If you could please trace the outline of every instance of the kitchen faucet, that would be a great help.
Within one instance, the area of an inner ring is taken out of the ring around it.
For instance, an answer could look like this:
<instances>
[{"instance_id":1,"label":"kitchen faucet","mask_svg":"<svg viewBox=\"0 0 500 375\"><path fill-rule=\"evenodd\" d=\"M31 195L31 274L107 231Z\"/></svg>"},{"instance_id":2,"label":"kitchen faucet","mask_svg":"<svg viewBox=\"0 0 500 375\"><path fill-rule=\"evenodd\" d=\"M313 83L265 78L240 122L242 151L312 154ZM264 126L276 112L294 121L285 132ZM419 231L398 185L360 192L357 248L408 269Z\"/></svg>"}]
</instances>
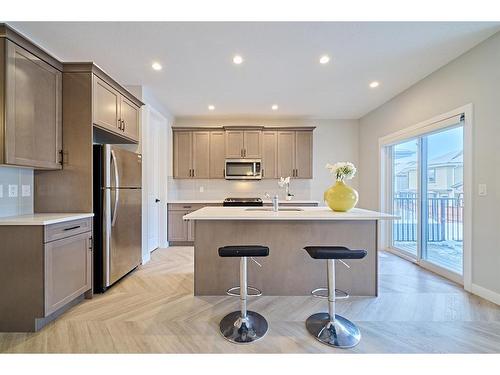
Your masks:
<instances>
[{"instance_id":1,"label":"kitchen faucet","mask_svg":"<svg viewBox=\"0 0 500 375\"><path fill-rule=\"evenodd\" d=\"M280 211L279 210L279 198L278 194L274 195L271 199L271 197L266 191L265 196L266 198L272 200L273 207L273 211L276 212Z\"/></svg>"}]
</instances>

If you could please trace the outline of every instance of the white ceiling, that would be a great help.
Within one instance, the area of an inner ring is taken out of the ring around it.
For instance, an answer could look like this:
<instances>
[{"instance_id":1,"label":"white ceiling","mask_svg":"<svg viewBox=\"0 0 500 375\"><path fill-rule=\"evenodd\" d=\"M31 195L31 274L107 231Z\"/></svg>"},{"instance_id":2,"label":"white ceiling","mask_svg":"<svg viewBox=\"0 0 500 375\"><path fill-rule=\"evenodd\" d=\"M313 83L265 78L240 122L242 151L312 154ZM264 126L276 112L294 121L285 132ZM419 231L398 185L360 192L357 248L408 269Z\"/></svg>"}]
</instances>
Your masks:
<instances>
[{"instance_id":1,"label":"white ceiling","mask_svg":"<svg viewBox=\"0 0 500 375\"><path fill-rule=\"evenodd\" d=\"M111 75L124 84L145 85L174 116L287 116L325 118L359 118L490 36L500 30L500 23L459 22L419 23L368 23L358 22L298 23L284 22L262 23L189 23L167 22L147 23L143 22L99 23L11 22L12 26L64 61L94 61ZM232 58L237 52L246 59L242 65L237 66L232 63ZM329 54L332 59L328 65L319 65L318 60L321 54ZM150 68L153 60L163 64L163 71L157 72ZM380 81L378 89L368 89L368 84L375 80ZM207 108L208 104L215 104L216 110L210 113ZM279 104L279 111L271 111L271 104Z\"/></svg>"}]
</instances>

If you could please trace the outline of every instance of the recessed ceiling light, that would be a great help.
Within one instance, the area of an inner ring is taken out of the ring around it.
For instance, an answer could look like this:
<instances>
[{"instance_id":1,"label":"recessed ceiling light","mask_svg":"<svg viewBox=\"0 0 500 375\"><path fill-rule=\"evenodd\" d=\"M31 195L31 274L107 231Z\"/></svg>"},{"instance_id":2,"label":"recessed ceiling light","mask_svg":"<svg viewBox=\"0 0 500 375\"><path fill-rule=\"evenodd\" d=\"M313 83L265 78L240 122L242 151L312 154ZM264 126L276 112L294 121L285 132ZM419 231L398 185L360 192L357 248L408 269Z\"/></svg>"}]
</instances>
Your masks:
<instances>
[{"instance_id":1,"label":"recessed ceiling light","mask_svg":"<svg viewBox=\"0 0 500 375\"><path fill-rule=\"evenodd\" d=\"M379 82L378 81L374 81L370 83L369 86L371 88L375 88L379 86Z\"/></svg>"},{"instance_id":2,"label":"recessed ceiling light","mask_svg":"<svg viewBox=\"0 0 500 375\"><path fill-rule=\"evenodd\" d=\"M161 64L157 62L153 62L152 67L154 70L158 71L162 70L162 68Z\"/></svg>"},{"instance_id":3,"label":"recessed ceiling light","mask_svg":"<svg viewBox=\"0 0 500 375\"><path fill-rule=\"evenodd\" d=\"M215 110L215 106L213 105L208 105L208 109L211 111L214 111Z\"/></svg>"},{"instance_id":4,"label":"recessed ceiling light","mask_svg":"<svg viewBox=\"0 0 500 375\"><path fill-rule=\"evenodd\" d=\"M244 62L243 57L239 55L235 55L233 58L233 63L238 65Z\"/></svg>"},{"instance_id":5,"label":"recessed ceiling light","mask_svg":"<svg viewBox=\"0 0 500 375\"><path fill-rule=\"evenodd\" d=\"M328 55L324 55L320 57L319 62L322 64L326 64L330 61L330 57Z\"/></svg>"},{"instance_id":6,"label":"recessed ceiling light","mask_svg":"<svg viewBox=\"0 0 500 375\"><path fill-rule=\"evenodd\" d=\"M278 105L277 104L273 104L271 108L273 108L271 109L275 111L278 110Z\"/></svg>"}]
</instances>

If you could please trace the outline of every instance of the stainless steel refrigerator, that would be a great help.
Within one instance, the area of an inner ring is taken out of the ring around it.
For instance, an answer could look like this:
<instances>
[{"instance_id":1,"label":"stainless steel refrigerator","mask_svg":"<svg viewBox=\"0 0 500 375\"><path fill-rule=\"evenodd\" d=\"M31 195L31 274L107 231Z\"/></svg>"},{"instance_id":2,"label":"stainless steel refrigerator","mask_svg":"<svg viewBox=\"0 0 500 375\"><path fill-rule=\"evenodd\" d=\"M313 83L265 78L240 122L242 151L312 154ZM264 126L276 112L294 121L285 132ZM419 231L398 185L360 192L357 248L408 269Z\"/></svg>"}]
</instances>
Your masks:
<instances>
[{"instance_id":1,"label":"stainless steel refrigerator","mask_svg":"<svg viewBox=\"0 0 500 375\"><path fill-rule=\"evenodd\" d=\"M142 238L141 219L142 196L141 191L141 155L124 150L112 145L94 145L94 236L94 291L103 292L109 287L139 265L141 261L141 242Z\"/></svg>"}]
</instances>

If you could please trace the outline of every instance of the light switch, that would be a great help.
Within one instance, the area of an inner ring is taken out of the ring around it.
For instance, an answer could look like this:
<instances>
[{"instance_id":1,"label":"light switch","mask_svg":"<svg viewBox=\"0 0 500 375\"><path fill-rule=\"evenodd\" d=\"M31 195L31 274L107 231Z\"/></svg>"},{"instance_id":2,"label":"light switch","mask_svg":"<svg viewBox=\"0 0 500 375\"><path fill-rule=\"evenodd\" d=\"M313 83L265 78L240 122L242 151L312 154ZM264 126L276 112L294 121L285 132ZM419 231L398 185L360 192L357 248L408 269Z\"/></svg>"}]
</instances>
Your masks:
<instances>
[{"instance_id":1,"label":"light switch","mask_svg":"<svg viewBox=\"0 0 500 375\"><path fill-rule=\"evenodd\" d=\"M0 184L0 198L3 198L3 186L4 185Z\"/></svg>"},{"instance_id":2,"label":"light switch","mask_svg":"<svg viewBox=\"0 0 500 375\"><path fill-rule=\"evenodd\" d=\"M487 185L485 184L479 184L478 187L478 195L481 196L486 196L487 194Z\"/></svg>"},{"instance_id":3,"label":"light switch","mask_svg":"<svg viewBox=\"0 0 500 375\"><path fill-rule=\"evenodd\" d=\"M18 185L8 185L8 196L11 197L17 197L18 195Z\"/></svg>"},{"instance_id":4,"label":"light switch","mask_svg":"<svg viewBox=\"0 0 500 375\"><path fill-rule=\"evenodd\" d=\"M22 185L22 192L21 190L22 197L30 197L31 195L31 186L29 185Z\"/></svg>"}]
</instances>

